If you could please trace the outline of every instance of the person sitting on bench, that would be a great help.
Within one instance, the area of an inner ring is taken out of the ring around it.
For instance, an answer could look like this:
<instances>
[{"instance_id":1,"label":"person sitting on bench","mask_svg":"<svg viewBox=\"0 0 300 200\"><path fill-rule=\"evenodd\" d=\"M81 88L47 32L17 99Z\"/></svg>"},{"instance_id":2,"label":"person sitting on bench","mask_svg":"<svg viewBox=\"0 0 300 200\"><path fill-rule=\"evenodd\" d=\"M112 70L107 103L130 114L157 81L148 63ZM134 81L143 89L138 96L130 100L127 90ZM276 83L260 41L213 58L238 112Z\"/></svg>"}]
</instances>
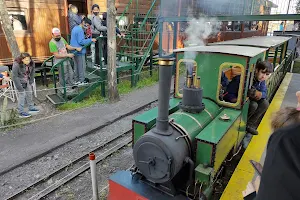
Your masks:
<instances>
[{"instance_id":1,"label":"person sitting on bench","mask_svg":"<svg viewBox=\"0 0 300 200\"><path fill-rule=\"evenodd\" d=\"M256 130L256 124L257 120L261 118L264 113L265 113L269 106L269 103L267 99L268 89L267 91L266 81L269 76L273 71L273 65L268 61L264 61L258 60L256 66L255 74L253 83L252 88L248 90L248 95L250 99L250 103L249 107L248 116L247 132L253 135L257 135L258 133Z\"/></svg>"}]
</instances>

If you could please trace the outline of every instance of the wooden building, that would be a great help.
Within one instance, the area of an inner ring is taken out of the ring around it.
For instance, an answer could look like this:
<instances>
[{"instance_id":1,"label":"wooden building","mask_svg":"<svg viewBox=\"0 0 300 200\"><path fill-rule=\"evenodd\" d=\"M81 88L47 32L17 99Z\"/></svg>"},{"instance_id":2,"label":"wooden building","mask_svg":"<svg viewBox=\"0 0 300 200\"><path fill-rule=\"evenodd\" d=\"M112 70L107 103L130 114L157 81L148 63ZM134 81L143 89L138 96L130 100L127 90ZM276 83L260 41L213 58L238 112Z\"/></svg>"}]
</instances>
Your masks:
<instances>
[{"instance_id":1,"label":"wooden building","mask_svg":"<svg viewBox=\"0 0 300 200\"><path fill-rule=\"evenodd\" d=\"M50 55L49 50L48 44L51 37L51 29L54 27L59 27L63 33L66 33L65 5L65 3L63 0L10 0L6 1L8 12L12 20L12 24L17 41L18 44L21 51L25 51L31 53L36 61L43 61L46 57ZM0 64L10 64L12 61L11 54L7 45L6 39L1 27L0 32L0 44L1 48L0 53Z\"/></svg>"},{"instance_id":2,"label":"wooden building","mask_svg":"<svg viewBox=\"0 0 300 200\"><path fill-rule=\"evenodd\" d=\"M90 15L91 13L91 8L93 4L98 4L100 7L100 12L102 13L107 11L107 0L6 0L8 11L12 21L12 24L17 41L20 48L21 52L29 52L33 57L36 62L40 63L50 56L48 44L51 38L51 31L53 27L59 27L65 39L68 33L69 35L67 14L68 12L68 5L73 4L77 6L79 10L79 14ZM131 22L138 9L138 13L142 15L147 13L153 0L132 0L132 4L127 12L125 17L128 24ZM7 45L6 39L1 28L0 29L0 44L1 48L0 53L0 65L11 65L12 63L11 53ZM130 0L116 0L117 16L121 16L123 12ZM222 33L221 40L235 39L236 38L243 37L240 33L236 32L230 33ZM168 38L167 40L163 40L163 46L172 46L169 41L173 41L173 40L168 33L167 35L162 37ZM158 37L153 47L158 49ZM254 31L249 33L251 35L260 35ZM187 0L193 2L197 0ZM157 13L158 5L155 11ZM137 1L139 5L135 5ZM235 34L235 38L231 36ZM159 1L156 3L159 5Z\"/></svg>"},{"instance_id":3,"label":"wooden building","mask_svg":"<svg viewBox=\"0 0 300 200\"><path fill-rule=\"evenodd\" d=\"M41 62L51 55L49 51L48 44L51 38L51 31L53 27L59 27L64 37L69 33L67 17L68 7L69 4L75 4L79 9L79 14L83 14L86 15L91 14L91 6L96 3L100 6L100 13L105 12L107 9L106 0L6 0L9 15L11 18L17 42L21 51L29 52L33 57L36 62ZM0 53L0 65L10 65L12 62L11 53L7 45L6 39L1 27L0 30L0 44L1 48ZM139 0L139 13L146 13L150 7L151 3L151 0ZM116 0L116 4L118 15L121 15L130 0ZM132 9L136 6L132 5L129 14L136 12Z\"/></svg>"}]
</instances>

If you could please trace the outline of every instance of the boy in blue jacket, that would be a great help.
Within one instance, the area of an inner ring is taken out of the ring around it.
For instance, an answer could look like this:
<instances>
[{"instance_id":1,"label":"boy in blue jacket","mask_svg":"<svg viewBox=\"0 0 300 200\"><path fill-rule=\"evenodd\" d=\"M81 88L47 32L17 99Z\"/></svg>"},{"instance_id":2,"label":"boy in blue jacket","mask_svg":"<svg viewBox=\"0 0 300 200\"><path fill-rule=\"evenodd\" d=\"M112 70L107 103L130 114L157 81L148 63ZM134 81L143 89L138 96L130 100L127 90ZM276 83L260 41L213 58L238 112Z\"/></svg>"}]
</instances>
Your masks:
<instances>
[{"instance_id":1,"label":"boy in blue jacket","mask_svg":"<svg viewBox=\"0 0 300 200\"><path fill-rule=\"evenodd\" d=\"M74 27L71 33L71 38L70 45L73 47L82 47L92 42L96 42L96 39L91 39L89 38L85 39L85 30L86 30L90 27L92 23L91 20L85 17L86 18L83 18L80 25ZM85 60L86 48L84 48L80 51L74 52L75 56L74 59L74 63L75 79L77 82L77 84L84 84L85 82L85 69L86 65Z\"/></svg>"},{"instance_id":2,"label":"boy in blue jacket","mask_svg":"<svg viewBox=\"0 0 300 200\"><path fill-rule=\"evenodd\" d=\"M267 99L268 89L267 91L266 81L269 76L273 71L273 66L270 62L266 61L261 61L259 60L256 65L256 69L253 83L252 88L248 90L248 95L251 101L250 102L248 114L248 119L247 132L248 132L254 135L257 135L258 133L255 128L256 122L257 120L261 118L264 113L265 113L269 106L269 103Z\"/></svg>"}]
</instances>

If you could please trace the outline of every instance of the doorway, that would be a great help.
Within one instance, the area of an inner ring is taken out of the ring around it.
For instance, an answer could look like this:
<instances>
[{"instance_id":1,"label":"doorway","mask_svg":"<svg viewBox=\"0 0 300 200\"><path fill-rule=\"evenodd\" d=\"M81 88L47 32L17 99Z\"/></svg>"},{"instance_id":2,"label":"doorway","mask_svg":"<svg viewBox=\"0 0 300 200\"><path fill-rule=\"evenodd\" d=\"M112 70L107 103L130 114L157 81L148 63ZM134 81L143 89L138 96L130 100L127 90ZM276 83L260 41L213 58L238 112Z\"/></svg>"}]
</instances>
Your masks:
<instances>
[{"instance_id":1,"label":"doorway","mask_svg":"<svg viewBox=\"0 0 300 200\"><path fill-rule=\"evenodd\" d=\"M69 4L75 5L78 9L78 15L83 15L87 16L88 12L87 5L87 1L85 0L69 0L67 1L69 6Z\"/></svg>"}]
</instances>

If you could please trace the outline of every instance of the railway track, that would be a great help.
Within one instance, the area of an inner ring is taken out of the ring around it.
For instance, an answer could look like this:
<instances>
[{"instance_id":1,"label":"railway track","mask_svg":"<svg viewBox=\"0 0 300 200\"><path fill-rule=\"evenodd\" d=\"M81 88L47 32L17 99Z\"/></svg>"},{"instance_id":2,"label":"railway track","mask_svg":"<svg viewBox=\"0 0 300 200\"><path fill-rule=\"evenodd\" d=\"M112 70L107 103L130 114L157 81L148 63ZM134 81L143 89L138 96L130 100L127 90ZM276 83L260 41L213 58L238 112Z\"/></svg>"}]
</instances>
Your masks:
<instances>
[{"instance_id":1,"label":"railway track","mask_svg":"<svg viewBox=\"0 0 300 200\"><path fill-rule=\"evenodd\" d=\"M88 161L88 153L93 152L97 155L96 163L99 163L119 150L128 145L132 142L131 130L127 131L127 132L117 135L109 140L108 142L97 147L83 154L79 157L72 161L68 164L61 167L55 171L54 171L45 177L41 178L35 182L23 189L17 192L5 200L10 200L22 198L26 195L26 199L33 200L40 199L46 196L59 188L90 169L90 165ZM54 183L48 186L47 182L51 179L55 179ZM81 162L85 162L85 164L81 164Z\"/></svg>"},{"instance_id":2,"label":"railway track","mask_svg":"<svg viewBox=\"0 0 300 200\"><path fill-rule=\"evenodd\" d=\"M132 142L132 135L131 137L132 127L128 123L128 118L132 119L133 117L150 109L158 105L156 100L145 105L141 106L137 109L115 120L93 132L87 133L80 137L68 142L61 146L57 147L38 157L25 163L21 166L12 169L0 176L0 177L5 176L5 181L2 185L5 186L0 195L4 198L1 200L11 200L28 199L30 200L41 199L48 196L59 189L82 174L90 169L90 166L88 156L90 152L95 152L97 159L97 163L107 162L105 160L110 160L109 157L119 150L125 147ZM70 153L70 149L77 148L77 145L88 146L82 150L81 146L72 157ZM10 190L13 192L7 194L2 193ZM48 166L48 162L53 162L52 166ZM44 161L44 159L48 160L49 156L53 158L48 161ZM111 132L111 129L115 129L117 132ZM59 164L55 167L57 158ZM114 127L121 127L119 126L125 127L117 129ZM97 142L98 140L103 142L102 144ZM101 135L101 137L93 136L94 135ZM84 145L91 142L93 141L90 145ZM43 171L39 170L36 172L37 167ZM55 156L60 155L59 159ZM28 176L34 177L29 179ZM65 151L67 153L59 153ZM44 166L40 164L44 162ZM69 159L73 160L66 162ZM66 160L63 162L59 160ZM10 174L6 176L6 173ZM7 179L8 176L11 179ZM36 163L35 161L39 159Z\"/></svg>"}]
</instances>

